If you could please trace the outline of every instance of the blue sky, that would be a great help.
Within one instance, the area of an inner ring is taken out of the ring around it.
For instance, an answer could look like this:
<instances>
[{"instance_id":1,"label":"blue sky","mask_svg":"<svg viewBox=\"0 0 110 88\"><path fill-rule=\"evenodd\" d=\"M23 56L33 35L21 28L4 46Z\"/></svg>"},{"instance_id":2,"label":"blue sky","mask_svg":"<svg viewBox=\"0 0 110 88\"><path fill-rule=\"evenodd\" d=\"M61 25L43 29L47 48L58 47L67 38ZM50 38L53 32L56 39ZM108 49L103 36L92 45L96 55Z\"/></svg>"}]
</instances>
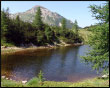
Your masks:
<instances>
[{"instance_id":1,"label":"blue sky","mask_svg":"<svg viewBox=\"0 0 110 88\"><path fill-rule=\"evenodd\" d=\"M57 12L59 14L72 21L73 22L74 22L76 18L77 21L79 26L81 27L90 26L92 23L92 25L98 22L98 21L93 18L95 17L92 17L92 14L89 7L88 9L89 4L90 5L94 5L92 4L99 5L104 5L102 4L106 2L104 1L1 1L1 9L4 9L2 8L6 9L8 6L10 10L9 12L11 13L24 12L25 12L25 11L30 9L36 5L39 5L44 7L48 9L53 12Z\"/></svg>"}]
</instances>

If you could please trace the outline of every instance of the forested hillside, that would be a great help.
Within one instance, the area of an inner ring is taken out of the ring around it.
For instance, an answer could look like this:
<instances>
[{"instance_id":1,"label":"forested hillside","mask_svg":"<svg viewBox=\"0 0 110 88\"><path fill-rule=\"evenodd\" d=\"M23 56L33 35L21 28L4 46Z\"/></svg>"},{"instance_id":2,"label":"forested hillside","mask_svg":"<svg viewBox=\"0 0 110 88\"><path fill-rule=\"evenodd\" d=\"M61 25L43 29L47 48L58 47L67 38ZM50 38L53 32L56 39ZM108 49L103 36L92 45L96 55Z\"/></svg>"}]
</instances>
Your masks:
<instances>
[{"instance_id":1,"label":"forested hillside","mask_svg":"<svg viewBox=\"0 0 110 88\"><path fill-rule=\"evenodd\" d=\"M7 43L18 46L26 46L27 44L30 45L34 45L38 46L49 45L47 44L53 45L57 43L61 43L62 41L69 44L77 43L81 43L82 41L80 35L79 37L77 30L78 32L78 25L76 20L74 25L72 29L68 29L66 24L66 20L64 17L61 21L61 27L55 26L51 26L47 24L46 24L41 20L43 20L41 14L42 16L42 13L40 8L41 7L37 8L37 11L32 23L22 21L19 16L19 14L15 19L11 19L9 15L9 11L8 7L6 10L1 11L1 25L2 23L1 30L1 41L2 45L7 45Z\"/></svg>"}]
</instances>

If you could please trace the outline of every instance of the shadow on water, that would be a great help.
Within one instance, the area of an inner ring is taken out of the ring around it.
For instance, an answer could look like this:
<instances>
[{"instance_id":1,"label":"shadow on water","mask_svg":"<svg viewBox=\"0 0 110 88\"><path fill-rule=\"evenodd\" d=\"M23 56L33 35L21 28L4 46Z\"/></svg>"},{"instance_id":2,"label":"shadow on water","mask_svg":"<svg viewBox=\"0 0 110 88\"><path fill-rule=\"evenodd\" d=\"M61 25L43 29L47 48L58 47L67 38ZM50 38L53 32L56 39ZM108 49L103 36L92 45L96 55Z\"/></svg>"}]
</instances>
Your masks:
<instances>
[{"instance_id":1,"label":"shadow on water","mask_svg":"<svg viewBox=\"0 0 110 88\"><path fill-rule=\"evenodd\" d=\"M39 71L42 70L46 79L46 80L55 81L72 81L72 82L81 80L82 79L93 77L97 76L96 71L90 71L92 70L90 66L86 65L80 61L80 56L85 55L86 48L89 48L90 50L89 46L85 45L81 46L77 46L73 47L74 46L66 47L62 47L55 49L48 49L38 50L34 50L28 51L30 50L17 52L16 53L9 55L2 55L1 63L2 71L1 69L2 75L4 75L15 80L28 80L38 75Z\"/></svg>"}]
</instances>

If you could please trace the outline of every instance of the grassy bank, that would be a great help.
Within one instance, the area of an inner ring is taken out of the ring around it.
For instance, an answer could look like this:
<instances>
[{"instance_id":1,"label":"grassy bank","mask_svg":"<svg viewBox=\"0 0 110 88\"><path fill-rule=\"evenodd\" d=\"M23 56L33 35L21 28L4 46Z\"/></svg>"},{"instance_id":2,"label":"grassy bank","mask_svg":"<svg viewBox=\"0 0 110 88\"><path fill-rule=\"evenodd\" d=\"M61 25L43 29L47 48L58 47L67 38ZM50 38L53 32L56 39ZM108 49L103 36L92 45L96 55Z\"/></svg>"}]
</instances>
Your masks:
<instances>
[{"instance_id":1,"label":"grassy bank","mask_svg":"<svg viewBox=\"0 0 110 88\"><path fill-rule=\"evenodd\" d=\"M89 36L93 34L92 32L85 29L81 29L78 31L80 36L82 36L83 40L84 38L84 43L87 43L89 39Z\"/></svg>"},{"instance_id":2,"label":"grassy bank","mask_svg":"<svg viewBox=\"0 0 110 88\"><path fill-rule=\"evenodd\" d=\"M29 81L25 84L22 84L22 82L18 82L10 80L7 80L2 78L1 81L1 87L109 87L109 79L108 78L106 79L99 79L97 78L89 79L79 82L74 83L70 82L62 82L48 81L44 81L41 85L41 82L40 84L37 78L34 78Z\"/></svg>"}]
</instances>

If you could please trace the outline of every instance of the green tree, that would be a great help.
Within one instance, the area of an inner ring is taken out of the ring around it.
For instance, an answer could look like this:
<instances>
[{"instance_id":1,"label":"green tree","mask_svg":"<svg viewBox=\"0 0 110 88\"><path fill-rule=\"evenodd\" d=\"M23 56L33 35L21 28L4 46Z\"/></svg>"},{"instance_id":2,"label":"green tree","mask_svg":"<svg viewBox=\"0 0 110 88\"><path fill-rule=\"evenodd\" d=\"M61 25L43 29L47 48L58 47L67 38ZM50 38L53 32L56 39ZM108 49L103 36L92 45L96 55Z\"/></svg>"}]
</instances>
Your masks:
<instances>
[{"instance_id":1,"label":"green tree","mask_svg":"<svg viewBox=\"0 0 110 88\"><path fill-rule=\"evenodd\" d=\"M24 39L24 35L23 30L24 24L23 26L24 22L22 22L19 18L19 16L17 16L16 19L12 19L14 20L10 19L10 23L7 24L9 25L8 28L6 35L6 40L7 42L11 42L16 45L21 45L19 44L23 43ZM22 24L22 25L21 26L21 24Z\"/></svg>"},{"instance_id":2,"label":"green tree","mask_svg":"<svg viewBox=\"0 0 110 88\"><path fill-rule=\"evenodd\" d=\"M39 83L41 86L45 83L43 83L45 79L43 76L43 73L40 69L40 71L38 75Z\"/></svg>"},{"instance_id":3,"label":"green tree","mask_svg":"<svg viewBox=\"0 0 110 88\"><path fill-rule=\"evenodd\" d=\"M77 33L78 35L78 24L76 19L75 21L72 28L76 35Z\"/></svg>"},{"instance_id":4,"label":"green tree","mask_svg":"<svg viewBox=\"0 0 110 88\"><path fill-rule=\"evenodd\" d=\"M48 42L51 42L52 41L53 33L50 27L48 25L45 29L45 34Z\"/></svg>"},{"instance_id":5,"label":"green tree","mask_svg":"<svg viewBox=\"0 0 110 88\"><path fill-rule=\"evenodd\" d=\"M100 6L102 5L99 6L95 5L90 5L89 8L91 8L92 14L93 12L92 16L94 17L102 23L105 23L103 22L108 23L109 21L109 2L103 3L104 5Z\"/></svg>"},{"instance_id":6,"label":"green tree","mask_svg":"<svg viewBox=\"0 0 110 88\"><path fill-rule=\"evenodd\" d=\"M67 29L66 31L66 19L64 17L61 22L61 30L59 30L61 36L65 37Z\"/></svg>"},{"instance_id":7,"label":"green tree","mask_svg":"<svg viewBox=\"0 0 110 88\"><path fill-rule=\"evenodd\" d=\"M20 21L21 23L20 19L18 14L15 20L17 26L20 27Z\"/></svg>"},{"instance_id":8,"label":"green tree","mask_svg":"<svg viewBox=\"0 0 110 88\"><path fill-rule=\"evenodd\" d=\"M33 25L27 22L24 23L22 23L21 27L23 31L24 37L24 43L28 44L29 43L37 44L37 42L36 37L38 36L35 36L36 31L34 27L32 26Z\"/></svg>"},{"instance_id":9,"label":"green tree","mask_svg":"<svg viewBox=\"0 0 110 88\"><path fill-rule=\"evenodd\" d=\"M42 14L39 6L37 9L37 11L35 16L35 20L34 18L33 23L34 27L35 27L40 30L42 30L43 26L42 17L41 16Z\"/></svg>"},{"instance_id":10,"label":"green tree","mask_svg":"<svg viewBox=\"0 0 110 88\"><path fill-rule=\"evenodd\" d=\"M92 48L92 50L86 55L88 56L83 57L84 61L88 63L91 62L92 64L93 69L96 69L98 72L102 69L101 73L102 72L108 72L109 68L109 26L108 22L109 23L107 18L109 18L109 11L108 13L109 7L108 3L109 5L108 1L103 7L94 5L92 5L88 8L91 8L91 10L96 19L101 21L101 24L99 24L92 29L94 30L90 30L93 32L93 35L90 36L89 40L88 44L89 42L89 44Z\"/></svg>"},{"instance_id":11,"label":"green tree","mask_svg":"<svg viewBox=\"0 0 110 88\"><path fill-rule=\"evenodd\" d=\"M61 22L62 26L62 30L65 30L66 28L66 19L64 17Z\"/></svg>"},{"instance_id":12,"label":"green tree","mask_svg":"<svg viewBox=\"0 0 110 88\"><path fill-rule=\"evenodd\" d=\"M40 82L43 82L44 80L43 73L40 69L39 75L38 73L38 78Z\"/></svg>"},{"instance_id":13,"label":"green tree","mask_svg":"<svg viewBox=\"0 0 110 88\"><path fill-rule=\"evenodd\" d=\"M37 36L37 41L39 46L44 45L45 45L45 42L46 40L44 31L38 30L35 35Z\"/></svg>"},{"instance_id":14,"label":"green tree","mask_svg":"<svg viewBox=\"0 0 110 88\"><path fill-rule=\"evenodd\" d=\"M8 25L9 27L8 22L9 22L7 13L5 13L9 10L7 9L5 12L4 8L2 12L1 10L1 37L5 37L6 33L8 29Z\"/></svg>"}]
</instances>

